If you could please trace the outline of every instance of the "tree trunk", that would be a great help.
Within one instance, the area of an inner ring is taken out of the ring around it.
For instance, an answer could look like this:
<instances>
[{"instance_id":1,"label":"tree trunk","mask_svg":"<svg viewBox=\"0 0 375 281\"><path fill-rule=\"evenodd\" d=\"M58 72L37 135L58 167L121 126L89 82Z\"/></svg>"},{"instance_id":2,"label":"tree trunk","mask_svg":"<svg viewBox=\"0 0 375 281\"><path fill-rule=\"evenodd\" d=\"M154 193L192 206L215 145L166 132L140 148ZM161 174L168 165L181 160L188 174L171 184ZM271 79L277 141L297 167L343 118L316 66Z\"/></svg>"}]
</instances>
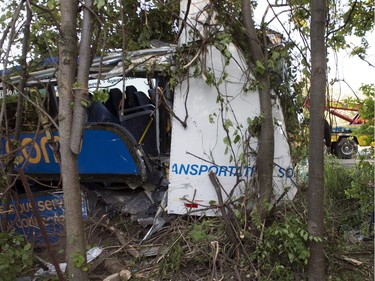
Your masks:
<instances>
[{"instance_id":1,"label":"tree trunk","mask_svg":"<svg viewBox=\"0 0 375 281\"><path fill-rule=\"evenodd\" d=\"M7 69L8 61L12 44L15 36L14 35L16 32L16 23L20 15L20 13L24 5L24 1L20 1L17 8L14 12L11 23L7 27L0 41L0 54L3 48L3 45L9 32L10 32L6 50L4 58L2 62L3 70ZM0 112L0 127L1 133L5 135L9 135L7 118L6 109L7 89L9 88L6 82L6 78L7 72L3 71L1 79L3 87L3 94L1 107ZM15 158L16 157L12 156L12 160L8 162L4 172L4 176L6 177L6 182L8 186L12 182L13 164ZM0 226L0 231L7 231L8 220L8 216L2 216ZM3 202L4 210L8 210L10 202L9 193L7 191L3 198ZM25 38L27 35L27 26L25 27ZM5 131L3 131L3 121L4 125ZM17 113L19 109L17 104ZM29 18L27 19L26 26L28 22ZM25 73L22 71L21 75Z\"/></svg>"},{"instance_id":2,"label":"tree trunk","mask_svg":"<svg viewBox=\"0 0 375 281\"><path fill-rule=\"evenodd\" d=\"M90 48L91 50L92 26L92 15L90 10L92 7L92 0L85 0L85 7L83 11L82 32L79 55L79 62L77 78L79 89L75 90L74 107L72 130L72 136L70 145L72 150L74 154L79 154L81 146L81 142L85 123L86 119L86 114L89 96L88 89L88 81L89 73L91 62L91 55Z\"/></svg>"},{"instance_id":3,"label":"tree trunk","mask_svg":"<svg viewBox=\"0 0 375 281\"><path fill-rule=\"evenodd\" d=\"M23 100L24 100L23 96L25 93L26 82L28 74L27 65L27 56L29 49L30 41L29 43L30 33L30 27L32 19L32 12L29 6L26 4L26 20L24 26L24 33L23 31L24 36L22 42L22 51L20 60L21 70L21 75L20 73L21 78L20 83L18 87L18 91L24 94L19 94L17 98L16 122L15 124L14 137L15 140L19 140L22 128L23 116Z\"/></svg>"},{"instance_id":4,"label":"tree trunk","mask_svg":"<svg viewBox=\"0 0 375 281\"><path fill-rule=\"evenodd\" d=\"M59 71L58 75L59 97L59 130L61 162L61 175L63 187L65 214L66 236L66 259L68 267L68 272L69 280L87 280L87 273L81 269L86 264L85 241L83 228L82 209L82 202L78 171L77 155L73 153L70 147L73 117L73 112L72 103L74 102L73 91L77 67L77 21L78 0L65 0L61 2L61 23L59 47ZM84 261L77 264L77 260Z\"/></svg>"},{"instance_id":5,"label":"tree trunk","mask_svg":"<svg viewBox=\"0 0 375 281\"><path fill-rule=\"evenodd\" d=\"M6 36L9 34L6 50L2 60L2 66L4 70L7 69L12 43L14 43L14 40L16 32L16 24L18 19L20 15L21 10L25 2L21 0L13 14L11 23L7 27L7 29L3 31L6 34L3 34L0 44L0 54L3 50L3 45L6 39ZM6 132L4 133L8 134L7 120L6 111L6 102L7 92L8 86L6 82L7 71L3 71L1 79L3 84L3 94L0 115L0 128L3 129L3 120Z\"/></svg>"},{"instance_id":6,"label":"tree trunk","mask_svg":"<svg viewBox=\"0 0 375 281\"><path fill-rule=\"evenodd\" d=\"M323 221L324 193L324 154L323 150L324 128L324 109L326 82L326 52L324 34L325 36L325 26L326 4L325 0L313 0L311 6L311 70L312 68L310 99L311 101L310 111L309 136L309 171L308 194L308 228L310 235L317 237L322 239L324 230ZM323 243L316 241L310 241L310 257L308 267L309 280L314 280L318 281L325 280Z\"/></svg>"},{"instance_id":7,"label":"tree trunk","mask_svg":"<svg viewBox=\"0 0 375 281\"><path fill-rule=\"evenodd\" d=\"M264 73L255 72L255 77L258 83L258 87L260 99L261 116L263 119L261 127L261 132L258 141L258 151L256 164L259 188L259 200L255 206L262 221L267 217L267 205L270 203L273 189L272 177L273 173L274 143L274 133L272 111L272 107L271 92L269 76L267 69L267 56L262 50L260 41L258 39L252 15L252 10L250 1L246 0L242 0L241 3L242 7L243 23L246 30L246 36L251 55L251 62L249 65L257 65L257 61L261 63L266 67Z\"/></svg>"}]
</instances>

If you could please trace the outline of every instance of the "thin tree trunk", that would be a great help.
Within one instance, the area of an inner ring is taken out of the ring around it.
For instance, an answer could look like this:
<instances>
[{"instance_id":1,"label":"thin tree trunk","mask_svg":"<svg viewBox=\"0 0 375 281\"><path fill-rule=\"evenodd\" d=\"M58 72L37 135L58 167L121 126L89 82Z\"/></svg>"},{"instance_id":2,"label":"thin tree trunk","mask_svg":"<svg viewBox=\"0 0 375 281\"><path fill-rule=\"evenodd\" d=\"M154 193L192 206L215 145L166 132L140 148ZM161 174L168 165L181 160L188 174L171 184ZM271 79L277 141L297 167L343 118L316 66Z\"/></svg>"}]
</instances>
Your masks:
<instances>
[{"instance_id":1,"label":"thin tree trunk","mask_svg":"<svg viewBox=\"0 0 375 281\"><path fill-rule=\"evenodd\" d=\"M22 51L20 61L21 71L20 76L21 78L20 83L18 86L18 90L20 93L24 93L27 79L27 56L29 43L30 33L30 27L32 18L32 14L31 10L27 4L26 6L26 19L23 32L24 36L22 42ZM22 128L23 114L24 107L23 106L23 94L18 94L17 100L16 119L14 131L14 140L18 141L19 140ZM7 167L7 170L10 171L10 174L15 174L15 169L14 165L15 155L13 155L12 158ZM4 209L8 211L9 205L9 191L4 197L3 201ZM2 227L4 232L8 222L8 216L2 216ZM8 174L7 177L8 178L7 182L12 182L13 176ZM12 151L14 147L14 144L10 143L11 149Z\"/></svg>"},{"instance_id":2,"label":"thin tree trunk","mask_svg":"<svg viewBox=\"0 0 375 281\"><path fill-rule=\"evenodd\" d=\"M19 16L21 10L25 1L26 0L21 0L13 14L12 21L8 24L4 30L2 30L2 34L0 40L0 54L1 54L3 50L3 46L6 41L8 35L10 31L10 30L15 28L15 24ZM12 38L12 36L8 37L11 38ZM9 48L8 51L6 52L9 52Z\"/></svg>"},{"instance_id":3,"label":"thin tree trunk","mask_svg":"<svg viewBox=\"0 0 375 281\"><path fill-rule=\"evenodd\" d=\"M88 81L89 73L91 62L91 52L90 54L91 44L90 46L92 35L92 15L90 10L92 6L92 0L85 0L85 7L83 10L82 33L80 45L79 58L79 62L77 78L79 89L75 90L74 107L72 130L71 149L75 154L79 154L81 146L81 143L84 127L86 120L86 114L88 102L89 95L88 90Z\"/></svg>"},{"instance_id":4,"label":"thin tree trunk","mask_svg":"<svg viewBox=\"0 0 375 281\"><path fill-rule=\"evenodd\" d=\"M79 52L79 61L77 77L77 83L80 89L74 90L74 101L73 120L71 132L70 147L71 151L77 156L80 152L84 127L86 120L86 112L89 98L88 85L88 80L91 61L91 46L90 44L92 36L92 16L91 12L92 4L92 0L86 0L85 5L83 10L82 33ZM83 236L82 243L82 253L85 258L85 240ZM83 222L78 222L83 234ZM81 201L80 203L80 211L81 209Z\"/></svg>"},{"instance_id":5,"label":"thin tree trunk","mask_svg":"<svg viewBox=\"0 0 375 281\"><path fill-rule=\"evenodd\" d=\"M85 240L83 228L82 209L82 202L78 171L77 155L73 153L70 147L73 117L73 109L71 105L74 101L73 92L73 85L75 81L77 66L77 20L78 0L65 0L61 2L61 26L59 46L59 74L58 78L59 94L59 130L61 162L61 174L63 186L65 214L66 236L66 259L68 267L68 272L69 280L87 280L87 272L82 270L82 266L85 266L86 255L85 250ZM85 262L77 264L73 261L78 258Z\"/></svg>"},{"instance_id":6,"label":"thin tree trunk","mask_svg":"<svg viewBox=\"0 0 375 281\"><path fill-rule=\"evenodd\" d=\"M28 73L27 66L27 56L29 49L30 28L32 17L32 12L29 6L30 5L26 5L26 19L24 27L24 35L22 43L22 52L20 60L20 64L22 68L21 71L21 78L20 83L18 87L18 91L25 94L25 90ZM19 94L17 98L17 107L16 116L15 131L14 136L15 140L19 140L20 134L22 129L23 113L23 94Z\"/></svg>"},{"instance_id":7,"label":"thin tree trunk","mask_svg":"<svg viewBox=\"0 0 375 281\"><path fill-rule=\"evenodd\" d=\"M274 133L272 111L272 105L270 83L268 71L265 69L264 73L255 73L255 77L259 84L258 91L259 89L261 116L263 120L261 127L261 132L258 141L258 151L256 163L257 172L259 187L259 195L260 197L256 207L259 215L262 220L266 219L267 211L267 205L270 203L273 189L273 184L272 180L273 172L274 144ZM242 0L241 3L242 7L243 21L246 31L247 40L251 55L252 65L256 65L259 60L267 69L267 57L262 50L260 41L258 39L252 15L252 8L249 0Z\"/></svg>"},{"instance_id":8,"label":"thin tree trunk","mask_svg":"<svg viewBox=\"0 0 375 281\"><path fill-rule=\"evenodd\" d=\"M10 30L10 33L8 38L8 42L3 62L3 70L7 70L8 60L14 35L16 31L16 22L18 19L22 8L24 4L24 1L20 1L15 12L14 13L12 19L11 24L8 25L6 31L5 29L0 44L0 52L8 34ZM7 72L3 71L1 79L3 88L2 87L3 94L1 107L0 114L0 130L2 130L2 133L7 135L9 134L8 127L7 118L6 105L8 86L6 82L5 84ZM9 174L13 168L13 161L9 161L5 170L6 181L8 184L12 182L12 178ZM2 216L1 223L1 230L6 232L8 221L8 216ZM9 191L3 196L3 205L5 210L8 210L9 206ZM3 123L4 121L5 133L3 130Z\"/></svg>"},{"instance_id":9,"label":"thin tree trunk","mask_svg":"<svg viewBox=\"0 0 375 281\"><path fill-rule=\"evenodd\" d=\"M16 31L15 29L16 27L16 22L18 19L25 0L23 0L18 4L17 8L14 12L10 26L10 33L8 38L9 38L4 58L2 62L3 64L3 69L6 70L8 66L8 59L10 54L11 46L13 42L14 35ZM2 75L3 93L2 104L0 114L0 127L1 129L3 125L3 121L6 121L6 95L8 87L6 82L5 84L7 72L3 71ZM6 38L6 35L3 42L3 38L1 41L0 48L1 51L3 45ZM7 126L7 122L5 122L6 134L8 134ZM4 31L8 34L9 30Z\"/></svg>"},{"instance_id":10,"label":"thin tree trunk","mask_svg":"<svg viewBox=\"0 0 375 281\"><path fill-rule=\"evenodd\" d=\"M326 65L325 30L326 1L322 0L313 0L311 4L311 61L312 71L310 96L311 104L310 108L309 139L309 171L308 194L308 228L310 235L323 239L324 231L323 211L324 203L324 155L323 151L324 127L324 108L326 84ZM309 280L314 280L318 281L325 280L323 242L311 241L309 245L310 247L310 257L308 265L308 274Z\"/></svg>"}]
</instances>

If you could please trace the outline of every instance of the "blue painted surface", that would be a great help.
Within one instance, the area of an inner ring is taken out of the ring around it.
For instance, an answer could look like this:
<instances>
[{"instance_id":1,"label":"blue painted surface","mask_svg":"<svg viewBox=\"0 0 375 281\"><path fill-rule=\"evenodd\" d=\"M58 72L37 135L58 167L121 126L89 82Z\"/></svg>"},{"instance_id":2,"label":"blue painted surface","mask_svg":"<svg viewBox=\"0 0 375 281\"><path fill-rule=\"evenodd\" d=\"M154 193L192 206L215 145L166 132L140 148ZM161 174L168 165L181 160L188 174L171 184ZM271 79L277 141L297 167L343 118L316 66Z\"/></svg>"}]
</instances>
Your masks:
<instances>
[{"instance_id":1,"label":"blue painted surface","mask_svg":"<svg viewBox=\"0 0 375 281\"><path fill-rule=\"evenodd\" d=\"M140 170L130 151L135 148L129 147L125 141L127 137L118 130L112 128L100 129L91 128L85 130L82 145L82 150L78 158L79 173L82 175L140 175ZM48 145L46 136L43 134L37 137L35 143L33 143L34 134L30 133L22 134L20 141L28 145L23 149L17 153L17 168L23 167L26 174L60 174L60 169L59 164L53 153L52 148ZM1 154L5 154L10 148L6 149L6 140L2 138L2 145L0 151ZM54 132L55 138L57 138L57 132Z\"/></svg>"},{"instance_id":2,"label":"blue painted surface","mask_svg":"<svg viewBox=\"0 0 375 281\"><path fill-rule=\"evenodd\" d=\"M65 225L65 219L63 195L62 192L55 192L51 193L47 192L42 192L34 195L34 201L43 220L48 237L49 242L53 244L57 243L64 233ZM44 246L45 242L33 211L29 198L24 195L20 196L19 203L13 199L10 202L8 218L8 225L14 225L15 231L29 241L34 243L39 246ZM83 219L88 219L86 199L83 195L82 206L82 213ZM0 201L0 210L4 209Z\"/></svg>"},{"instance_id":3,"label":"blue painted surface","mask_svg":"<svg viewBox=\"0 0 375 281\"><path fill-rule=\"evenodd\" d=\"M346 127L342 127L338 126L339 127L333 127L332 129L332 133L350 133L352 132L351 128Z\"/></svg>"},{"instance_id":4,"label":"blue painted surface","mask_svg":"<svg viewBox=\"0 0 375 281\"><path fill-rule=\"evenodd\" d=\"M123 139L113 131L99 130L86 130L84 136L82 151L78 158L79 172L83 174L93 174L97 173L106 174L125 174L138 175L139 173L138 169L130 153L129 149Z\"/></svg>"}]
</instances>

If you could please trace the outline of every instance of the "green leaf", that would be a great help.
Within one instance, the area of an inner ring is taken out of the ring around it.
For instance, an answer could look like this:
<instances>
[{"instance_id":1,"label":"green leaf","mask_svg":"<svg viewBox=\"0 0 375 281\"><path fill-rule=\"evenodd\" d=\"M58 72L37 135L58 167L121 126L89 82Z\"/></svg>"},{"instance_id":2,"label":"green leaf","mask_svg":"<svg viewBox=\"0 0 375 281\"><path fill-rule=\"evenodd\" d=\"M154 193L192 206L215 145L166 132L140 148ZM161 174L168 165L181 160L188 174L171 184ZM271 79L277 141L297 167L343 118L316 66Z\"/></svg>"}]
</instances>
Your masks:
<instances>
[{"instance_id":1,"label":"green leaf","mask_svg":"<svg viewBox=\"0 0 375 281\"><path fill-rule=\"evenodd\" d=\"M263 64L258 60L256 63L256 70L259 74L263 75L265 71L265 68Z\"/></svg>"},{"instance_id":2,"label":"green leaf","mask_svg":"<svg viewBox=\"0 0 375 281\"><path fill-rule=\"evenodd\" d=\"M74 89L81 89L82 87L82 86L78 81L76 82L72 85L73 90Z\"/></svg>"},{"instance_id":3,"label":"green leaf","mask_svg":"<svg viewBox=\"0 0 375 281\"><path fill-rule=\"evenodd\" d=\"M47 3L48 8L51 10L53 10L55 7L55 0L49 0Z\"/></svg>"},{"instance_id":4,"label":"green leaf","mask_svg":"<svg viewBox=\"0 0 375 281\"><path fill-rule=\"evenodd\" d=\"M275 62L279 57L280 59L280 52L274 51L272 53L272 58Z\"/></svg>"},{"instance_id":5,"label":"green leaf","mask_svg":"<svg viewBox=\"0 0 375 281\"><path fill-rule=\"evenodd\" d=\"M100 9L106 4L105 0L95 0L94 4L95 4L98 9Z\"/></svg>"},{"instance_id":6,"label":"green leaf","mask_svg":"<svg viewBox=\"0 0 375 281\"><path fill-rule=\"evenodd\" d=\"M293 254L292 253L288 253L288 258L291 263L295 260L293 259L295 259Z\"/></svg>"},{"instance_id":7,"label":"green leaf","mask_svg":"<svg viewBox=\"0 0 375 281\"><path fill-rule=\"evenodd\" d=\"M88 102L87 101L82 99L81 101L81 105L86 108L90 107L89 106Z\"/></svg>"},{"instance_id":8,"label":"green leaf","mask_svg":"<svg viewBox=\"0 0 375 281\"><path fill-rule=\"evenodd\" d=\"M232 56L231 52L230 51L226 49L224 52L224 55L226 59L230 59Z\"/></svg>"},{"instance_id":9,"label":"green leaf","mask_svg":"<svg viewBox=\"0 0 375 281\"><path fill-rule=\"evenodd\" d=\"M209 116L209 121L212 125L215 121L214 120L214 117L211 113Z\"/></svg>"},{"instance_id":10,"label":"green leaf","mask_svg":"<svg viewBox=\"0 0 375 281\"><path fill-rule=\"evenodd\" d=\"M230 138L226 136L226 138L225 136L223 140L224 144L225 144L229 146L231 143L230 139L228 139Z\"/></svg>"},{"instance_id":11,"label":"green leaf","mask_svg":"<svg viewBox=\"0 0 375 281\"><path fill-rule=\"evenodd\" d=\"M268 60L268 67L271 69L275 68L275 64L274 60Z\"/></svg>"},{"instance_id":12,"label":"green leaf","mask_svg":"<svg viewBox=\"0 0 375 281\"><path fill-rule=\"evenodd\" d=\"M98 101L103 103L107 101L109 97L109 93L108 90L104 89L99 90L95 91L93 93L93 99L94 101Z\"/></svg>"},{"instance_id":13,"label":"green leaf","mask_svg":"<svg viewBox=\"0 0 375 281\"><path fill-rule=\"evenodd\" d=\"M24 250L27 251L31 249L32 247L33 246L29 243L28 243L24 246Z\"/></svg>"},{"instance_id":14,"label":"green leaf","mask_svg":"<svg viewBox=\"0 0 375 281\"><path fill-rule=\"evenodd\" d=\"M226 119L224 122L224 128L227 130L231 127L233 126L233 122L229 119Z\"/></svg>"},{"instance_id":15,"label":"green leaf","mask_svg":"<svg viewBox=\"0 0 375 281\"><path fill-rule=\"evenodd\" d=\"M235 144L239 142L241 139L240 135L236 135L233 141Z\"/></svg>"}]
</instances>

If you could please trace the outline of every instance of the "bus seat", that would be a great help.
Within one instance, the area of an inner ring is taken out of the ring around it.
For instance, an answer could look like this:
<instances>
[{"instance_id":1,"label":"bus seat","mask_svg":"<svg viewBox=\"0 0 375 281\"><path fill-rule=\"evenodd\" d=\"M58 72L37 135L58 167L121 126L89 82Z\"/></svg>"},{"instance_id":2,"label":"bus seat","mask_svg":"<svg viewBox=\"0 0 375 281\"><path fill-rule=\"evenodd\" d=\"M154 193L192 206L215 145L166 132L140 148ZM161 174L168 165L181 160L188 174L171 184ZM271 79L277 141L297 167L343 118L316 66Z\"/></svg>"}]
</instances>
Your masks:
<instances>
[{"instance_id":1,"label":"bus seat","mask_svg":"<svg viewBox=\"0 0 375 281\"><path fill-rule=\"evenodd\" d=\"M114 89L110 89L109 94L108 100L104 103L105 107L116 117L118 117L118 112L119 108L123 95L122 91L121 90L117 88L112 88Z\"/></svg>"},{"instance_id":2,"label":"bus seat","mask_svg":"<svg viewBox=\"0 0 375 281\"><path fill-rule=\"evenodd\" d=\"M129 108L137 106L136 101L135 94L133 93L137 92L137 88L135 86L131 85L127 86L126 85L125 91L126 97L126 101L125 108Z\"/></svg>"},{"instance_id":3,"label":"bus seat","mask_svg":"<svg viewBox=\"0 0 375 281\"><path fill-rule=\"evenodd\" d=\"M145 93L141 91L138 91L134 93L135 99L136 97L136 102L138 106L142 106L144 105L151 104L151 100L150 99Z\"/></svg>"},{"instance_id":4,"label":"bus seat","mask_svg":"<svg viewBox=\"0 0 375 281\"><path fill-rule=\"evenodd\" d=\"M155 121L153 117L153 110L143 110L141 111L135 112L128 115L123 116L121 120L121 125L125 127L134 137L137 142L140 142L141 138L145 134L144 138L141 144L143 148L143 150L151 156L157 156L158 152L157 153L156 136L156 125ZM150 123L149 129L147 128Z\"/></svg>"},{"instance_id":5,"label":"bus seat","mask_svg":"<svg viewBox=\"0 0 375 281\"><path fill-rule=\"evenodd\" d=\"M94 101L89 108L88 117L88 122L106 122L120 124L120 123L119 119L114 116L105 106L105 105L100 102L96 101Z\"/></svg>"}]
</instances>

